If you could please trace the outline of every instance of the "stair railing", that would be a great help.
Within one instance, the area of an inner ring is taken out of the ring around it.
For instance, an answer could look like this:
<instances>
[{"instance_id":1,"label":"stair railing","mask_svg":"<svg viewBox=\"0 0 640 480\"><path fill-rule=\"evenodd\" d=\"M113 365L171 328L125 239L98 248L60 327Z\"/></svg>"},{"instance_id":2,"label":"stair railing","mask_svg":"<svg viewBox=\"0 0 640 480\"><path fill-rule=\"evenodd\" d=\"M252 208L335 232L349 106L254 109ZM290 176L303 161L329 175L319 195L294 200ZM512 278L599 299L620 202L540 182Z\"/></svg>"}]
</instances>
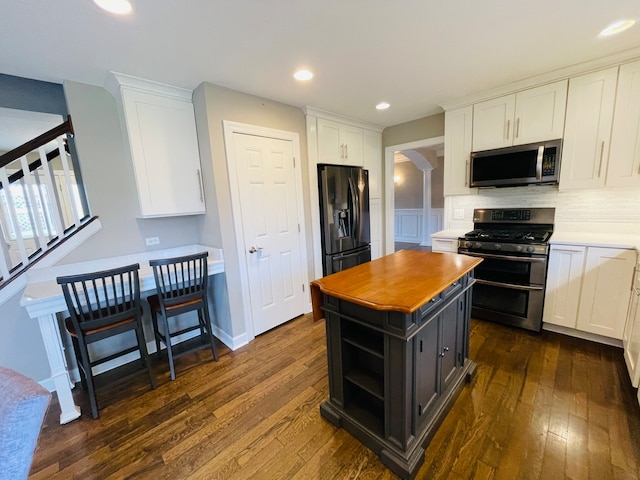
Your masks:
<instances>
[{"instance_id":1,"label":"stair railing","mask_svg":"<svg viewBox=\"0 0 640 480\"><path fill-rule=\"evenodd\" d=\"M79 188L68 148L68 140L74 133L70 115L62 124L10 151L0 156L0 289L50 250L74 233L90 220L83 188Z\"/></svg>"}]
</instances>

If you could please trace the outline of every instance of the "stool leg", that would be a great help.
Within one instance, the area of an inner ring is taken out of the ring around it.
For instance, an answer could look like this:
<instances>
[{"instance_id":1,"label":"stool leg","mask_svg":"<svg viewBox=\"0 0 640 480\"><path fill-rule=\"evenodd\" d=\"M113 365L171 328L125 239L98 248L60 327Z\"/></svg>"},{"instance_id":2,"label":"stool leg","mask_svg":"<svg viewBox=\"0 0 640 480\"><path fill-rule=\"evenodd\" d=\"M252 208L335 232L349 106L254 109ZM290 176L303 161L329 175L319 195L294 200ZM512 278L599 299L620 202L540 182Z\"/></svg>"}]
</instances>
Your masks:
<instances>
[{"instance_id":1,"label":"stool leg","mask_svg":"<svg viewBox=\"0 0 640 480\"><path fill-rule=\"evenodd\" d=\"M136 335L140 352L141 359L143 363L147 370L151 385L152 389L156 389L157 386L155 377L152 371L147 349L144 337L142 330L142 326L139 321L135 331Z\"/></svg>"},{"instance_id":2,"label":"stool leg","mask_svg":"<svg viewBox=\"0 0 640 480\"><path fill-rule=\"evenodd\" d=\"M156 345L156 358L160 359L161 349L161 347L159 335L158 323L157 312L153 309L151 309L152 324L154 333L154 337Z\"/></svg>"},{"instance_id":3,"label":"stool leg","mask_svg":"<svg viewBox=\"0 0 640 480\"><path fill-rule=\"evenodd\" d=\"M215 339L212 333L212 328L207 304L206 301L203 307L202 311L204 315L206 327L207 332L209 337L210 345L214 360L218 362L218 355L217 350L215 344Z\"/></svg>"},{"instance_id":4,"label":"stool leg","mask_svg":"<svg viewBox=\"0 0 640 480\"><path fill-rule=\"evenodd\" d=\"M79 348L80 351L82 364L84 369L91 408L93 418L96 419L99 417L95 388L91 365L86 344L82 338L78 338Z\"/></svg>"},{"instance_id":5,"label":"stool leg","mask_svg":"<svg viewBox=\"0 0 640 480\"><path fill-rule=\"evenodd\" d=\"M168 320L166 315L161 314L165 331L165 341L167 354L170 368L171 380L175 380L175 371L172 351L171 340L171 335L169 331Z\"/></svg>"}]
</instances>

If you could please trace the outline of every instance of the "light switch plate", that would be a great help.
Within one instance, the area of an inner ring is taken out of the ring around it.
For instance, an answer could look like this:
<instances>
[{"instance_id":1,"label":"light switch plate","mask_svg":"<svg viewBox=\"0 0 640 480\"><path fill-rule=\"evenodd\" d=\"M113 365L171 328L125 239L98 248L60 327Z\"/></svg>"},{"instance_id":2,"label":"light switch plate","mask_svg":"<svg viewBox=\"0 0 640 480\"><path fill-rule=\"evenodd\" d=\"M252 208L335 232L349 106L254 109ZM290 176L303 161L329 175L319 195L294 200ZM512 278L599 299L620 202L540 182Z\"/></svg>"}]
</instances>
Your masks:
<instances>
[{"instance_id":1,"label":"light switch plate","mask_svg":"<svg viewBox=\"0 0 640 480\"><path fill-rule=\"evenodd\" d=\"M160 244L159 237L146 237L145 240L146 246L151 246Z\"/></svg>"},{"instance_id":2,"label":"light switch plate","mask_svg":"<svg viewBox=\"0 0 640 480\"><path fill-rule=\"evenodd\" d=\"M454 209L454 219L464 219L464 209L458 208L456 209Z\"/></svg>"}]
</instances>

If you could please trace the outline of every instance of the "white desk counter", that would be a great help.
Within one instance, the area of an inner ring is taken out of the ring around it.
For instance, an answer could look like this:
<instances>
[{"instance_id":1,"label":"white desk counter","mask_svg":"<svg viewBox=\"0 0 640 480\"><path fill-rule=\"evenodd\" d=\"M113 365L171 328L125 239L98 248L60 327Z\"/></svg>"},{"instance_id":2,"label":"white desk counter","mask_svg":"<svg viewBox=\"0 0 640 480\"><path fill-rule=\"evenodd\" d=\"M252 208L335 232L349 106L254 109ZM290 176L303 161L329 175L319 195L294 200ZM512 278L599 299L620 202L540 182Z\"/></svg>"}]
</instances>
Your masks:
<instances>
[{"instance_id":1,"label":"white desk counter","mask_svg":"<svg viewBox=\"0 0 640 480\"><path fill-rule=\"evenodd\" d=\"M74 403L71 393L72 383L70 379L57 317L58 313L66 312L67 308L61 289L55 279L60 276L99 271L136 263L140 263L139 279L142 292L155 290L156 287L152 269L149 265L149 259L168 258L189 255L205 251L209 252L208 263L208 272L209 276L224 272L224 262L222 250L201 245L186 246L77 263L43 268L33 268L28 271L28 283L20 303L27 311L30 317L38 320L51 370L51 375L61 409L60 423L68 423L80 416L80 408Z\"/></svg>"}]
</instances>

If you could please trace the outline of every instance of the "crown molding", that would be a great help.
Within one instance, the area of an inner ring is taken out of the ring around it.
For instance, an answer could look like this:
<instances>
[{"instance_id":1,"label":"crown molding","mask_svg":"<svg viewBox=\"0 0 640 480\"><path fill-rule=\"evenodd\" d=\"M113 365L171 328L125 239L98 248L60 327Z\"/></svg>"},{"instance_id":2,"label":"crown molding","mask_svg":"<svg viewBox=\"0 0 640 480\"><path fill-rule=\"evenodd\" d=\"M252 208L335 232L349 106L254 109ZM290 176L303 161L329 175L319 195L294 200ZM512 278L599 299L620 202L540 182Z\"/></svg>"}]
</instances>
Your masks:
<instances>
[{"instance_id":1,"label":"crown molding","mask_svg":"<svg viewBox=\"0 0 640 480\"><path fill-rule=\"evenodd\" d=\"M117 98L120 94L120 89L123 87L143 92L151 93L188 102L192 102L193 91L188 89L181 88L158 82L111 71L107 76L104 83L104 88Z\"/></svg>"},{"instance_id":2,"label":"crown molding","mask_svg":"<svg viewBox=\"0 0 640 480\"><path fill-rule=\"evenodd\" d=\"M359 127L381 133L385 127L338 114L310 106L304 106L302 109L306 116L314 116L342 123L345 123Z\"/></svg>"},{"instance_id":3,"label":"crown molding","mask_svg":"<svg viewBox=\"0 0 640 480\"><path fill-rule=\"evenodd\" d=\"M640 59L640 47L612 55L589 61L576 64L539 75L514 82L492 89L480 92L446 102L441 103L440 106L446 111L506 95L531 88L547 84L610 67L619 65L633 60Z\"/></svg>"}]
</instances>

